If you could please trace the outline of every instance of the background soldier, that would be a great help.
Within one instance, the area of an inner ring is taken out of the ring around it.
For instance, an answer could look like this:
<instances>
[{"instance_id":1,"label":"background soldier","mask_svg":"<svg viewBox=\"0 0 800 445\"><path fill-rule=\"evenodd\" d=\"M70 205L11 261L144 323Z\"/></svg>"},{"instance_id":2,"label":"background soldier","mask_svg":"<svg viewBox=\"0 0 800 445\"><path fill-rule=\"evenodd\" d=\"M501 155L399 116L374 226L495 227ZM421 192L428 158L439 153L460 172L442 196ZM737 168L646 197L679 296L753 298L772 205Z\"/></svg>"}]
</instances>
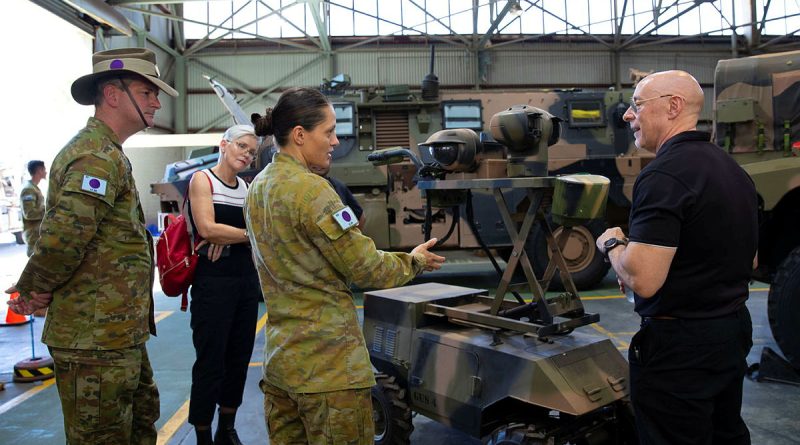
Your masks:
<instances>
[{"instance_id":1,"label":"background soldier","mask_svg":"<svg viewBox=\"0 0 800 445\"><path fill-rule=\"evenodd\" d=\"M134 133L153 125L154 114L161 106L158 98L159 88L174 97L178 93L160 80L154 53L141 47L99 52L93 55L93 73L77 79L71 87L72 97L82 105L95 105L95 112L86 125L60 152L53 161L48 191L48 207L40 227L40 239L15 287L6 292L19 291L21 296L9 303L15 311L26 314L49 305L42 341L48 345L55 364L56 379L63 412L67 442L74 444L156 444L157 433L154 424L159 416L159 398L145 344L151 333L155 333L152 292L153 274L152 239L147 231L129 160L123 152L121 144Z\"/></svg>"},{"instance_id":2,"label":"background soldier","mask_svg":"<svg viewBox=\"0 0 800 445\"><path fill-rule=\"evenodd\" d=\"M31 179L25 183L21 191L20 196L23 220L23 238L27 246L27 256L30 257L33 253L33 249L39 237L39 227L45 211L45 202L44 197L38 187L38 183L47 176L47 173L44 162L40 160L33 160L27 163L27 169L31 177Z\"/></svg>"}]
</instances>

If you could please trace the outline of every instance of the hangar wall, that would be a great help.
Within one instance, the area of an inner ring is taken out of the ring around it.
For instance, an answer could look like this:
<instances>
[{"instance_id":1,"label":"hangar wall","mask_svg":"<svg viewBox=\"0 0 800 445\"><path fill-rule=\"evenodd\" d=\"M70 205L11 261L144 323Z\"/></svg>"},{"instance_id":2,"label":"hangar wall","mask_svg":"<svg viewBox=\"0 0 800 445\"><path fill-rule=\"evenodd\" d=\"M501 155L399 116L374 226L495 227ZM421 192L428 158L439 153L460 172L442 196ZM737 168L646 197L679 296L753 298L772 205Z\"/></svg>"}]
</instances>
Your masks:
<instances>
[{"instance_id":1,"label":"hangar wall","mask_svg":"<svg viewBox=\"0 0 800 445\"><path fill-rule=\"evenodd\" d=\"M569 88L602 89L614 86L618 76L623 87L630 86L629 69L634 68L642 71L676 69L686 70L695 75L710 97L714 70L718 60L730 57L730 44L672 44L654 45L621 53L617 56L600 43L522 43L484 51L478 59L462 48L437 46L434 72L438 75L441 89L475 90L476 77L481 90L514 89ZM354 87L384 86L388 84L407 84L417 90L423 77L429 70L429 47L417 45L397 45L357 49L325 56L321 54L294 50L274 51L239 50L235 54L204 53L188 59L187 79L188 127L190 131L213 128L220 129L226 125L223 110L202 74L212 75L239 93L246 112L261 112L265 106L275 103L281 90L289 86L319 86L323 79L342 72L350 75ZM257 99L251 97L268 91L276 90ZM711 112L711 102L707 101L706 113Z\"/></svg>"},{"instance_id":2,"label":"hangar wall","mask_svg":"<svg viewBox=\"0 0 800 445\"><path fill-rule=\"evenodd\" d=\"M232 123L203 75L214 76L237 93L245 111L263 113L265 107L274 105L281 91L289 86L319 86L323 80L341 72L349 74L354 87L380 87L390 84L407 84L417 90L423 77L429 70L430 48L422 45L385 45L359 48L327 55L316 52L261 50L251 48L222 52L203 52L186 58L186 97L175 100L162 95L162 109L157 118L157 127L148 132L170 132L180 127L183 119L189 132L221 131ZM475 91L476 77L481 91L568 88L603 89L613 86L618 75L623 87L631 86L627 69L651 70L684 69L694 74L706 88L705 118L710 120L713 74L717 60L728 58L730 49L727 44L708 44L656 45L615 55L601 44L585 43L578 44L546 42L513 44L487 50L478 57L462 48L437 46L434 72L439 76L441 89ZM128 150L148 223L154 223L160 205L157 196L150 194L149 185L162 179L165 165L183 158L189 149L167 148ZM132 37L114 37L106 43L111 47L144 45L156 51L163 76L176 85L177 62L170 54L139 34ZM183 118L174 112L180 100L185 101L187 113ZM155 28L156 33L168 31Z\"/></svg>"}]
</instances>

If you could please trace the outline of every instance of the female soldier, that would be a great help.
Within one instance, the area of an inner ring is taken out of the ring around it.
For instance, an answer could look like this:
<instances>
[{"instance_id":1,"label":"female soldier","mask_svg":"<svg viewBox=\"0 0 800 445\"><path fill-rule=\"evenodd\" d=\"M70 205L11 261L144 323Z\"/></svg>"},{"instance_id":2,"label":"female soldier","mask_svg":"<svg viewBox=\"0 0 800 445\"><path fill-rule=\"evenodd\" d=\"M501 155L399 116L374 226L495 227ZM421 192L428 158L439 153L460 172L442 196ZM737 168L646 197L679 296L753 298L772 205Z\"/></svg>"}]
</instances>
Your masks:
<instances>
[{"instance_id":1,"label":"female soldier","mask_svg":"<svg viewBox=\"0 0 800 445\"><path fill-rule=\"evenodd\" d=\"M191 292L191 322L196 358L192 371L192 380L189 422L195 426L198 444L212 444L210 425L217 405L219 409L218 427L214 439L215 444L240 444L234 425L236 410L241 404L248 366L253 349L258 311L258 302L261 297L257 274L254 267L244 219L243 207L247 192L247 184L236 175L248 167L256 155L258 143L252 127L248 125L235 125L226 131L219 147L219 161L214 167L196 172L191 179L189 190L189 208L193 229L204 241L199 243L201 255L196 270Z\"/></svg>"},{"instance_id":2,"label":"female soldier","mask_svg":"<svg viewBox=\"0 0 800 445\"><path fill-rule=\"evenodd\" d=\"M428 251L435 239L416 247L411 253L391 253L377 250L371 239L360 233L354 212L344 205L327 180L311 171L311 167L328 168L333 147L339 143L335 133L336 118L331 104L319 91L306 88L294 88L284 91L274 109L267 109L265 116L253 115L257 135L274 135L278 152L269 166L256 177L248 194L245 213L256 264L269 315L266 327L264 371L261 387L265 394L265 416L271 444L373 444L373 426L370 390L375 381L350 288L351 282L362 287L384 288L403 285L424 270L438 269L445 259Z\"/></svg>"}]
</instances>

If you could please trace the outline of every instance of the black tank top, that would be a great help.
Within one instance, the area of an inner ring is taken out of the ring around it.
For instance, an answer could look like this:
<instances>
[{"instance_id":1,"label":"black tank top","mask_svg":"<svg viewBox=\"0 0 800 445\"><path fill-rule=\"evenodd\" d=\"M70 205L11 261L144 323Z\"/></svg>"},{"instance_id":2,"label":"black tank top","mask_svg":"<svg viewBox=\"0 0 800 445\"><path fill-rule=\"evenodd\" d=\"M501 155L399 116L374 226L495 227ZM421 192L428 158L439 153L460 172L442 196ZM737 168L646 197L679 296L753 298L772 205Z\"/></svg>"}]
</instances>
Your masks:
<instances>
[{"instance_id":1,"label":"black tank top","mask_svg":"<svg viewBox=\"0 0 800 445\"><path fill-rule=\"evenodd\" d=\"M211 169L200 171L211 183L215 222L243 229L243 231L246 227L244 216L244 203L247 193L247 185L244 180L238 177L236 187L232 187L220 180ZM205 255L200 255L195 273L198 276L244 276L256 273L249 244L245 243L230 244L229 254L212 263ZM191 210L191 200L188 205L190 220L194 233L198 234Z\"/></svg>"}]
</instances>

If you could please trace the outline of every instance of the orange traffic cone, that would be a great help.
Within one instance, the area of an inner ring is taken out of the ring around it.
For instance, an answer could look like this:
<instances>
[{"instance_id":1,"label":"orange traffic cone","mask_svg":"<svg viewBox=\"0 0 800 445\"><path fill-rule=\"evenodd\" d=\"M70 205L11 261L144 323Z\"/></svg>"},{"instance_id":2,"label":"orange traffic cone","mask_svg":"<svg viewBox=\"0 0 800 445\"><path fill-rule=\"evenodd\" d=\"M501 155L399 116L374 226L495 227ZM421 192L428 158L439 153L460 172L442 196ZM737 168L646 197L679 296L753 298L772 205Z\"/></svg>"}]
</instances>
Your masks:
<instances>
[{"instance_id":1,"label":"orange traffic cone","mask_svg":"<svg viewBox=\"0 0 800 445\"><path fill-rule=\"evenodd\" d=\"M9 307L8 307L4 325L19 325L24 324L30 322L29 317L19 314L15 312ZM10 295L9 301L19 297L19 292L15 292Z\"/></svg>"}]
</instances>

